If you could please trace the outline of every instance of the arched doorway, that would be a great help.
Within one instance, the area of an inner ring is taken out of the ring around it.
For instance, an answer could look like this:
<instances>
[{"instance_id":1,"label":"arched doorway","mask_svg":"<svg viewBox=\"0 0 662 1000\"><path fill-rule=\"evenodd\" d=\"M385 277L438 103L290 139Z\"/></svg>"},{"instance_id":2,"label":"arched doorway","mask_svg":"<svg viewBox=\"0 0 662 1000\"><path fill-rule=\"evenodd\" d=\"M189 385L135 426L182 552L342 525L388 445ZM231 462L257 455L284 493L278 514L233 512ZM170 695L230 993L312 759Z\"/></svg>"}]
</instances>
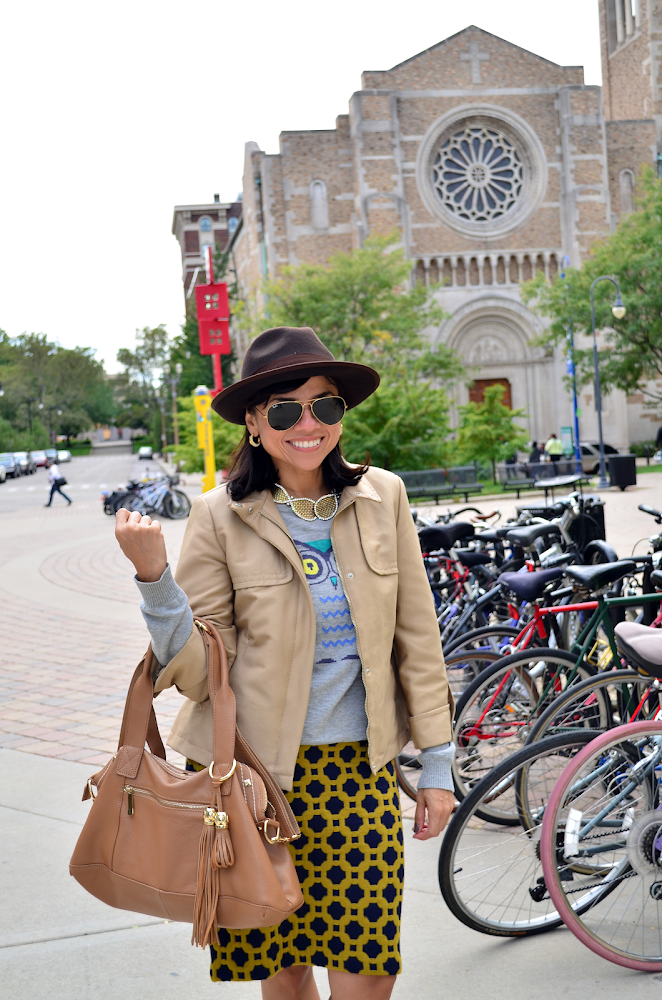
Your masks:
<instances>
[{"instance_id":1,"label":"arched doorway","mask_svg":"<svg viewBox=\"0 0 662 1000\"><path fill-rule=\"evenodd\" d=\"M495 385L499 385L503 386L505 390L501 402L512 410L512 393L510 380L506 378L493 378L489 379L479 379L474 381L469 388L469 402L481 403L484 401L485 391L488 387Z\"/></svg>"}]
</instances>

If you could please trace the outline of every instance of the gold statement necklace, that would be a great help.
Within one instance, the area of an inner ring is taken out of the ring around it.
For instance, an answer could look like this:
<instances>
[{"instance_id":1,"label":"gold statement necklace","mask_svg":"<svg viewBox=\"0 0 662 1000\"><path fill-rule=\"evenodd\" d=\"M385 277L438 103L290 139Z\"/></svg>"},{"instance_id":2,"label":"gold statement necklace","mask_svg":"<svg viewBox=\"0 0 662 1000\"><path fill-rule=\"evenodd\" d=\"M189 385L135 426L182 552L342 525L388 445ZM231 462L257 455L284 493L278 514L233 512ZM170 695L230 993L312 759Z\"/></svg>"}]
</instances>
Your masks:
<instances>
[{"instance_id":1,"label":"gold statement necklace","mask_svg":"<svg viewBox=\"0 0 662 1000\"><path fill-rule=\"evenodd\" d=\"M300 518L307 521L312 521L316 519L329 520L334 517L338 509L339 501L339 494L333 493L328 494L315 501L305 497L299 498L292 497L280 484L275 484L274 489L274 501L278 504L288 505L293 512Z\"/></svg>"}]
</instances>

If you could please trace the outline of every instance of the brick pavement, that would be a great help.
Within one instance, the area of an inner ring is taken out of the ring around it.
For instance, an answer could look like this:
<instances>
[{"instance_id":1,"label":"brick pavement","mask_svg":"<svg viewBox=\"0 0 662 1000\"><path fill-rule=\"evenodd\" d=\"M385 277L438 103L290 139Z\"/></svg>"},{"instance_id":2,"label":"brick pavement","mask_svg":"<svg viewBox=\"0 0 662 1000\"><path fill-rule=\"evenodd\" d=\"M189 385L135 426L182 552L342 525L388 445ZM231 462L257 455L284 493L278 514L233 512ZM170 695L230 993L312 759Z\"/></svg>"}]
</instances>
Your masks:
<instances>
[{"instance_id":1,"label":"brick pavement","mask_svg":"<svg viewBox=\"0 0 662 1000\"><path fill-rule=\"evenodd\" d=\"M148 643L147 631L136 613L134 622L104 618L104 608L117 601L138 607L139 595L131 578L131 567L115 543L110 519L101 521L97 505L80 504L47 511L35 507L2 515L2 551L5 564L62 542L62 528L71 544L41 560L33 588L38 597L34 602L12 588L11 570L0 569L0 601L3 611L2 643L0 647L0 746L35 754L101 766L115 752L129 680ZM154 701L160 728L165 741L182 699L174 689L162 694ZM185 525L171 523L167 531L171 560L177 556ZM77 612L77 593L96 596L97 616ZM44 598L43 579L50 584L45 593L70 594L60 605L50 605ZM168 760L181 763L181 756L168 748ZM99 539L88 540L94 531Z\"/></svg>"}]
</instances>

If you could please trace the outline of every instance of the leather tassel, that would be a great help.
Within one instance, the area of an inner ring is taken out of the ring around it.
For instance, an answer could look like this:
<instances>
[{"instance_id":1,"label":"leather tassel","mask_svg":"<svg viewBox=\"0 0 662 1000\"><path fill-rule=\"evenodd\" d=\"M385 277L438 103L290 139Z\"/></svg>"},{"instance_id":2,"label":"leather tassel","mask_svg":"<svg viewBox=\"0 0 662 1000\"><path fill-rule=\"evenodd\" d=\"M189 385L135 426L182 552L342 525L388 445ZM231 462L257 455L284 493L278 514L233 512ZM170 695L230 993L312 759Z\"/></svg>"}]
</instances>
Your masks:
<instances>
[{"instance_id":1,"label":"leather tassel","mask_svg":"<svg viewBox=\"0 0 662 1000\"><path fill-rule=\"evenodd\" d=\"M219 826L217 821L215 836L214 848L212 856L212 866L217 870L229 867L234 864L234 855L232 842L228 828Z\"/></svg>"},{"instance_id":2,"label":"leather tassel","mask_svg":"<svg viewBox=\"0 0 662 1000\"><path fill-rule=\"evenodd\" d=\"M203 827L199 844L197 882L193 916L193 929L191 943L204 948L209 944L218 944L218 934L216 924L216 914L219 891L217 870L213 862L216 833L215 823L216 811L212 806L205 810Z\"/></svg>"}]
</instances>

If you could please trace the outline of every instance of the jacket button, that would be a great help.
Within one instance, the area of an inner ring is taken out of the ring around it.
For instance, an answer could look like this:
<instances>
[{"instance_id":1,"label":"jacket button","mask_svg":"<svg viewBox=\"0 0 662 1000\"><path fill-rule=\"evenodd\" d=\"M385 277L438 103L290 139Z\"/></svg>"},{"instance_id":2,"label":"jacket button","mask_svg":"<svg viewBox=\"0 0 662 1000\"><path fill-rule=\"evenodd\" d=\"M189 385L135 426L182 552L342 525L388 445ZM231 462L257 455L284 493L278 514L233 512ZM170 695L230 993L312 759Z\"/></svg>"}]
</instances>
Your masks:
<instances>
[{"instance_id":1,"label":"jacket button","mask_svg":"<svg viewBox=\"0 0 662 1000\"><path fill-rule=\"evenodd\" d=\"M369 674L370 672L370 668L366 668L366 674Z\"/></svg>"},{"instance_id":2,"label":"jacket button","mask_svg":"<svg viewBox=\"0 0 662 1000\"><path fill-rule=\"evenodd\" d=\"M354 575L353 573L349 572L347 575L348 579L353 579Z\"/></svg>"},{"instance_id":3,"label":"jacket button","mask_svg":"<svg viewBox=\"0 0 662 1000\"><path fill-rule=\"evenodd\" d=\"M253 509L254 508L250 507L248 509L249 514L251 514L253 513Z\"/></svg>"},{"instance_id":4,"label":"jacket button","mask_svg":"<svg viewBox=\"0 0 662 1000\"><path fill-rule=\"evenodd\" d=\"M356 495L358 496L362 496L362 493L359 491L357 491Z\"/></svg>"}]
</instances>

